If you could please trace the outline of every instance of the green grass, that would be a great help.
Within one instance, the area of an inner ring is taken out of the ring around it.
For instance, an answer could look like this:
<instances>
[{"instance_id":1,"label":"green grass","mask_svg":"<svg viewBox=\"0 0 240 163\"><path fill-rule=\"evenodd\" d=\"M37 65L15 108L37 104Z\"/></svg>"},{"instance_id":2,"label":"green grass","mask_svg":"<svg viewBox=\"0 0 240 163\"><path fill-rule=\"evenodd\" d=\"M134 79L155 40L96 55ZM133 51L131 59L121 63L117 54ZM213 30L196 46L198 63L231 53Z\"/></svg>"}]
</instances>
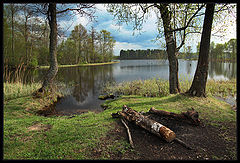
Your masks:
<instances>
[{"instance_id":1,"label":"green grass","mask_svg":"<svg viewBox=\"0 0 240 163\"><path fill-rule=\"evenodd\" d=\"M164 97L144 97L135 95L127 96L123 96L119 99L118 100L106 101L104 104L110 108L119 109L124 105L126 105L137 111L141 111L148 112L151 107L155 107L157 109L163 110L171 112L180 113L184 111L186 111L192 108L199 112L200 118L201 119L207 123L209 123L213 125L220 125L225 122L229 123L236 122L236 112L232 110L230 105L211 96L206 97L208 98L192 97L186 96L179 94L175 95L171 95Z\"/></svg>"},{"instance_id":2,"label":"green grass","mask_svg":"<svg viewBox=\"0 0 240 163\"><path fill-rule=\"evenodd\" d=\"M91 153L98 145L101 141L100 138L105 137L108 131L114 127L111 125L115 120L111 118L111 112L117 111L113 109L98 114L90 112L70 118L67 116L58 116L46 117L37 115L36 111L42 108L43 106L48 105L53 101L52 95L41 98L33 98L31 95L31 91L28 93L23 93L19 96L13 99L9 98L4 100L4 142L3 146L4 152L4 159L92 159ZM108 145L109 148L101 155L101 159L110 159L106 151L112 151L113 149L117 152L129 147L127 141L123 139L115 141L118 144L123 144L116 146L113 144ZM49 125L52 127L48 130L37 130L29 131L29 127L36 125ZM28 87L23 87L23 89Z\"/></svg>"},{"instance_id":3,"label":"green grass","mask_svg":"<svg viewBox=\"0 0 240 163\"><path fill-rule=\"evenodd\" d=\"M124 153L130 149L130 146L127 139L123 138L115 140L113 135L109 135L111 139L104 139L112 128L113 129L117 120L112 118L111 114L121 110L124 104L138 111L143 111L147 112L153 106L157 109L161 109L177 113L188 110L192 107L199 112L200 118L204 123L214 125L221 126L222 123L236 123L236 112L230 109L230 105L224 102L218 100L211 96L206 98L190 97L179 94L175 95L168 95L161 97L145 97L138 95L123 96L118 99L112 100L107 100L104 104L108 106L108 109L98 114L90 112L73 117L65 116L56 116L46 117L37 115L36 111L40 109L44 106L50 104L55 100L54 96L50 95L40 98L34 98L30 95L34 89L39 87L39 84L32 84L31 87L23 85L20 85L21 90L17 96L13 95L14 89L20 89L13 83L9 83L4 90L4 117L3 159L112 159L111 153ZM49 125L51 129L30 130L28 129L35 125ZM103 151L98 155L94 155L93 151L100 148ZM106 144L104 147L101 146L102 142ZM147 86L145 90L149 89Z\"/></svg>"},{"instance_id":4,"label":"green grass","mask_svg":"<svg viewBox=\"0 0 240 163\"><path fill-rule=\"evenodd\" d=\"M163 80L159 78L152 78L154 79L143 80L145 81L140 80L136 80L129 82L123 82L118 84L114 83L107 83L104 88L103 91L107 93L108 94L116 94L114 93L125 95L138 95L146 97L162 97L170 95L169 90L169 84L168 80ZM236 94L236 79L231 79L233 80L225 81L221 81L209 80L207 81L206 90L207 95L214 96L226 97L227 96L235 96ZM191 85L192 81L187 78L180 78L179 82L180 86L181 92L185 92L188 91Z\"/></svg>"},{"instance_id":5,"label":"green grass","mask_svg":"<svg viewBox=\"0 0 240 163\"><path fill-rule=\"evenodd\" d=\"M88 66L92 66L105 65L110 64L119 63L119 61L113 61L111 62L97 63L92 63L82 64L68 65L58 65L59 68L70 67L77 67ZM49 66L41 66L38 68L49 68Z\"/></svg>"},{"instance_id":6,"label":"green grass","mask_svg":"<svg viewBox=\"0 0 240 163\"><path fill-rule=\"evenodd\" d=\"M6 82L3 84L4 92L4 100L14 99L20 97L28 95L32 93L36 90L40 88L41 86L41 84L40 83L28 84L22 84L22 82L16 82L12 83Z\"/></svg>"}]
</instances>

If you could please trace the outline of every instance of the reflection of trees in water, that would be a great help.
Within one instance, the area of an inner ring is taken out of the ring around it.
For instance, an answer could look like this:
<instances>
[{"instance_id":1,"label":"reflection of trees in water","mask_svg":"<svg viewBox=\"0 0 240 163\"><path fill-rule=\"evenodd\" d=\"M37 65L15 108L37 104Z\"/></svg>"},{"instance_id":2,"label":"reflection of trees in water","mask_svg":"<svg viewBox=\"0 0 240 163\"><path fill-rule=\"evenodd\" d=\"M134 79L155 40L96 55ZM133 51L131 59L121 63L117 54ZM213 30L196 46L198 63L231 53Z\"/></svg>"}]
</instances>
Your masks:
<instances>
[{"instance_id":1,"label":"reflection of trees in water","mask_svg":"<svg viewBox=\"0 0 240 163\"><path fill-rule=\"evenodd\" d=\"M209 69L208 73L211 78L212 78L216 75L223 75L225 77L230 78L228 79L236 78L236 65L235 61L234 63L218 62L209 62Z\"/></svg>"},{"instance_id":2,"label":"reflection of trees in water","mask_svg":"<svg viewBox=\"0 0 240 163\"><path fill-rule=\"evenodd\" d=\"M34 82L39 82L40 80L38 76L39 76L38 70L36 69L24 69L24 68L20 70L22 71L17 71L13 69L11 70L7 70L3 76L3 79L5 83L8 79L8 82L13 81L19 81L23 83L24 84L30 84ZM8 78L5 78L6 77Z\"/></svg>"},{"instance_id":3,"label":"reflection of trees in water","mask_svg":"<svg viewBox=\"0 0 240 163\"><path fill-rule=\"evenodd\" d=\"M186 64L187 74L191 74L193 64L193 60L189 60Z\"/></svg>"},{"instance_id":4,"label":"reflection of trees in water","mask_svg":"<svg viewBox=\"0 0 240 163\"><path fill-rule=\"evenodd\" d=\"M75 97L77 101L82 102L89 96L97 96L97 94L106 81L110 81L113 80L112 66L110 65L104 65L106 66L101 66L81 67L67 68L59 69L58 75L57 76L57 80L60 81L67 83L73 82L74 83L73 96Z\"/></svg>"}]
</instances>

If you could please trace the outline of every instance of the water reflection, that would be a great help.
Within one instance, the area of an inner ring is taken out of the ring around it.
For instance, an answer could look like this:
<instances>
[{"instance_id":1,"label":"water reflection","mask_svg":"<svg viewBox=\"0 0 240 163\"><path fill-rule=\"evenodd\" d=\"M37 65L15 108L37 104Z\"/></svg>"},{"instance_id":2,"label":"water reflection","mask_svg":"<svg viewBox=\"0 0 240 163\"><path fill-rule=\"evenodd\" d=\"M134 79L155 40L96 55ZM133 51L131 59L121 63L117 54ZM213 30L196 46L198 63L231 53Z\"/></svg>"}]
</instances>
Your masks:
<instances>
[{"instance_id":1,"label":"water reflection","mask_svg":"<svg viewBox=\"0 0 240 163\"><path fill-rule=\"evenodd\" d=\"M57 82L65 83L67 86L67 90L69 94L57 104L57 110L60 111L76 112L78 110L92 110L98 111L102 110L100 106L101 100L98 100L98 97L104 84L109 81L110 82L118 82L137 80L142 80L149 79L154 77L163 79L168 80L169 76L169 66L167 60L121 60L120 63L115 64L111 65L93 66L83 67L77 67L59 68L56 78L55 78ZM232 63L210 62L209 65L208 79L223 80L228 80L236 77L237 65L236 63ZM191 80L194 76L195 71L197 66L197 61L191 61L179 59L179 79L186 79ZM26 70L24 75L24 81L29 82L34 81L38 82L42 80L47 70L45 69L40 69L36 70Z\"/></svg>"},{"instance_id":2,"label":"water reflection","mask_svg":"<svg viewBox=\"0 0 240 163\"><path fill-rule=\"evenodd\" d=\"M68 110L68 112L75 112L80 109L81 110L97 110L101 109L99 106L102 101L98 99L102 86L108 81L113 81L113 74L112 67L111 65L107 65L105 66L85 67L63 68L59 69L58 75L57 76L57 80L61 82L63 82L67 84L72 83L70 84L74 86L67 88L71 90L71 94L67 96L63 99L57 104L56 109L59 111L63 111Z\"/></svg>"},{"instance_id":3,"label":"water reflection","mask_svg":"<svg viewBox=\"0 0 240 163\"><path fill-rule=\"evenodd\" d=\"M208 78L219 80L228 80L234 78L236 78L237 70L237 63L217 62L209 62L209 67L208 76L209 74Z\"/></svg>"}]
</instances>

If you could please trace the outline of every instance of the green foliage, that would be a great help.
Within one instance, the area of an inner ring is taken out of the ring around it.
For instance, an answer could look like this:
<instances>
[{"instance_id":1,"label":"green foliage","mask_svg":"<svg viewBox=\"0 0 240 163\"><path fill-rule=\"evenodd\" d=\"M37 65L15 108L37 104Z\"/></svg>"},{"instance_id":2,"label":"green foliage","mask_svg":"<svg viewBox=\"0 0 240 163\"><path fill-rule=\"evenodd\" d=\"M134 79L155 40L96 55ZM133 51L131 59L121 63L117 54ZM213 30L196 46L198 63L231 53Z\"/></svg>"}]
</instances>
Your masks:
<instances>
[{"instance_id":1,"label":"green foliage","mask_svg":"<svg viewBox=\"0 0 240 163\"><path fill-rule=\"evenodd\" d=\"M75 26L70 36L66 41L62 41L57 50L58 50L58 63L63 65L70 64L94 63L104 62L108 62L112 60L113 58L113 49L115 42L115 41L111 35L111 33L105 30L101 30L99 34L97 31L92 32L88 34L86 29L80 24L76 26Z\"/></svg>"},{"instance_id":2,"label":"green foliage","mask_svg":"<svg viewBox=\"0 0 240 163\"><path fill-rule=\"evenodd\" d=\"M33 15L32 8L27 5L23 4L4 4L4 13L3 18L4 32L3 30L4 38L4 63L12 67L17 67L19 61L24 62L24 65L28 67L35 67L39 65L44 66L48 66L50 61L49 52L49 40L50 30L49 25L46 19L41 19ZM113 60L113 49L115 42L109 31L103 30L99 32L95 31L93 35L86 30L80 23L79 25L75 26L70 35L67 39L59 44L57 48L57 58L60 64L68 64L66 65L75 64L87 63L100 62L107 62Z\"/></svg>"},{"instance_id":3,"label":"green foliage","mask_svg":"<svg viewBox=\"0 0 240 163\"><path fill-rule=\"evenodd\" d=\"M30 61L28 66L31 67L37 67L38 65L38 61L37 56L33 56Z\"/></svg>"},{"instance_id":4,"label":"green foliage","mask_svg":"<svg viewBox=\"0 0 240 163\"><path fill-rule=\"evenodd\" d=\"M237 43L237 39L230 39L229 41L224 43L225 44L215 44L213 41L212 43L211 41L209 54L210 60L223 61L236 61L237 53L236 54ZM199 49L198 50L199 52Z\"/></svg>"},{"instance_id":5,"label":"green foliage","mask_svg":"<svg viewBox=\"0 0 240 163\"><path fill-rule=\"evenodd\" d=\"M120 59L149 59L167 59L167 55L166 51L158 49L154 49L140 50L131 50L133 49L129 50L130 49L126 50L121 50L120 53Z\"/></svg>"}]
</instances>

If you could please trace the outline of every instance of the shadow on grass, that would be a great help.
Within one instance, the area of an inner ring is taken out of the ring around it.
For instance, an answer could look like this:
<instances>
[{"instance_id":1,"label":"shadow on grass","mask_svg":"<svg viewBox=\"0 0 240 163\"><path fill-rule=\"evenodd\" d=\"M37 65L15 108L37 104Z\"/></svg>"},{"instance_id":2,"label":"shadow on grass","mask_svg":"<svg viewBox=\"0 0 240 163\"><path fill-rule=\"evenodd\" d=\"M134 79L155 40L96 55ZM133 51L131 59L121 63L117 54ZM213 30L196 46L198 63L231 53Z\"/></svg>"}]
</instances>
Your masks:
<instances>
[{"instance_id":1,"label":"shadow on grass","mask_svg":"<svg viewBox=\"0 0 240 163\"><path fill-rule=\"evenodd\" d=\"M144 100L146 100L146 97L125 97L121 99L139 99L143 98L143 100L142 102L138 102L126 101L126 105L128 105L130 107L140 107L148 105L155 106L153 105L158 105L170 103L175 103L175 102L188 100L188 97L184 96L180 94L176 95L168 97L157 98L153 97L149 97L149 100L145 101ZM130 102L132 103L129 103Z\"/></svg>"}]
</instances>

